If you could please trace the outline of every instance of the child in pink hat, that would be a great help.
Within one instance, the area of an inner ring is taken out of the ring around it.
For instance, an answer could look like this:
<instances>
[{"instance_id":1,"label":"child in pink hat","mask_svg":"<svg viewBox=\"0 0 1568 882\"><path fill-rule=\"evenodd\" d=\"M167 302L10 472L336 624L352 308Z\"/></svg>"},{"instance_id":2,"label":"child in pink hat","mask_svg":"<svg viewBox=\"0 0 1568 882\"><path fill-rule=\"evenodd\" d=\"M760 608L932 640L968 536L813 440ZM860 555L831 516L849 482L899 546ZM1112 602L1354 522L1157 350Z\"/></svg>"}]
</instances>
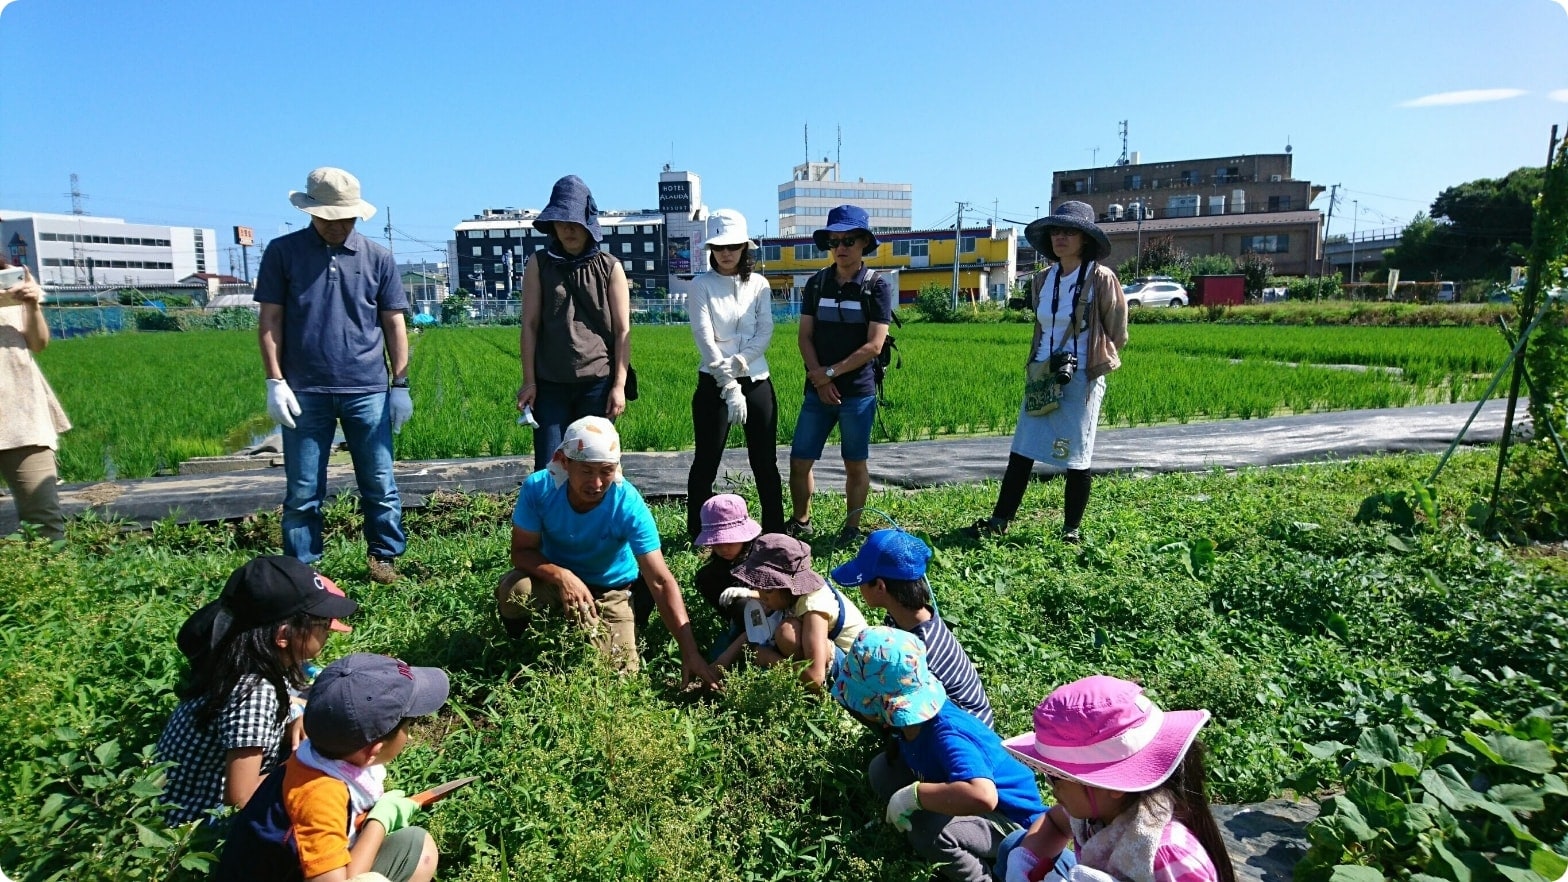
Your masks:
<instances>
[{"instance_id":1,"label":"child in pink hat","mask_svg":"<svg viewBox=\"0 0 1568 882\"><path fill-rule=\"evenodd\" d=\"M762 527L750 516L745 499L735 494L720 494L711 497L700 506L700 529L693 540L694 546L708 549L709 555L692 579L699 594L727 623L729 629L709 654L709 661L713 660L745 631L745 608L748 603L760 606L757 601L748 599L754 593L742 587L732 574L749 556L753 541L762 533Z\"/></svg>"},{"instance_id":2,"label":"child in pink hat","mask_svg":"<svg viewBox=\"0 0 1568 882\"><path fill-rule=\"evenodd\" d=\"M1211 718L1208 710L1163 711L1134 683L1107 676L1091 676L1057 688L1034 710L1034 730L1003 742L1012 754L1050 780L1056 804L1023 835L1000 847L997 872L1008 882L1039 882L1066 846L1072 844L1078 863L1064 877L1070 882L1235 882L1234 870L1209 807L1198 731Z\"/></svg>"}]
</instances>

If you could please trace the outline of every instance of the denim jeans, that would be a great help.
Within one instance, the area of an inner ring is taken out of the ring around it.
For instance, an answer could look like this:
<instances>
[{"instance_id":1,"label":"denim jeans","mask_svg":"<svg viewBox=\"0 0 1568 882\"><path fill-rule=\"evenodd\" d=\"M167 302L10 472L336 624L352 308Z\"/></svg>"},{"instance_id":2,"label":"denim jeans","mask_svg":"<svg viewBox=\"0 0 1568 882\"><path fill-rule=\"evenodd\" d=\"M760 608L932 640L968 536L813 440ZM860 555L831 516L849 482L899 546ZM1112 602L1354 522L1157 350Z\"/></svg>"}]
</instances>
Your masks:
<instances>
[{"instance_id":1,"label":"denim jeans","mask_svg":"<svg viewBox=\"0 0 1568 882\"><path fill-rule=\"evenodd\" d=\"M356 477L364 520L364 534L369 555L390 560L405 551L406 539L401 523L401 502L393 477L392 437L386 392L348 394L296 392L300 410L294 429L282 428L287 484L282 516L283 552L309 564L322 556L322 505L326 495L328 461L336 425L341 422Z\"/></svg>"},{"instance_id":2,"label":"denim jeans","mask_svg":"<svg viewBox=\"0 0 1568 882\"><path fill-rule=\"evenodd\" d=\"M996 861L993 872L997 879L1005 879L1007 862L1011 853L1018 845L1028 831L1027 829L1018 829L1009 834L997 848ZM1053 866L1053 871L1065 879L1071 869L1077 862L1070 842L1068 847L1063 849Z\"/></svg>"},{"instance_id":3,"label":"denim jeans","mask_svg":"<svg viewBox=\"0 0 1568 882\"><path fill-rule=\"evenodd\" d=\"M611 378L607 377L571 383L538 382L533 408L535 420L540 424L533 432L535 470L544 469L563 440L566 428L577 419L587 416L606 416Z\"/></svg>"}]
</instances>

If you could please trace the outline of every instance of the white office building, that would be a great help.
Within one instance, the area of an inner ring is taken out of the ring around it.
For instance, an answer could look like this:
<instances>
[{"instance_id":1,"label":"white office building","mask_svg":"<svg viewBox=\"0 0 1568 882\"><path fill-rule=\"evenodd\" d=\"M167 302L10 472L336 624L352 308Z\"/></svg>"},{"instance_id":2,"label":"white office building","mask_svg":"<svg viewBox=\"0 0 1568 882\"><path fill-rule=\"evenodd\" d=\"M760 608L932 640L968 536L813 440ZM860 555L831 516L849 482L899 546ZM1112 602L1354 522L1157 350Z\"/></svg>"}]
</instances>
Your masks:
<instances>
[{"instance_id":1,"label":"white office building","mask_svg":"<svg viewBox=\"0 0 1568 882\"><path fill-rule=\"evenodd\" d=\"M174 284L196 273L218 273L218 243L213 229L133 223L117 218L0 209L0 241L12 263L25 263L42 283L53 285L149 286Z\"/></svg>"},{"instance_id":2,"label":"white office building","mask_svg":"<svg viewBox=\"0 0 1568 882\"><path fill-rule=\"evenodd\" d=\"M906 232L912 230L912 184L840 180L839 164L825 159L820 162L808 162L794 167L791 181L778 186L779 235L784 237L808 235L826 225L829 209L844 204L854 204L866 210L875 232Z\"/></svg>"}]
</instances>

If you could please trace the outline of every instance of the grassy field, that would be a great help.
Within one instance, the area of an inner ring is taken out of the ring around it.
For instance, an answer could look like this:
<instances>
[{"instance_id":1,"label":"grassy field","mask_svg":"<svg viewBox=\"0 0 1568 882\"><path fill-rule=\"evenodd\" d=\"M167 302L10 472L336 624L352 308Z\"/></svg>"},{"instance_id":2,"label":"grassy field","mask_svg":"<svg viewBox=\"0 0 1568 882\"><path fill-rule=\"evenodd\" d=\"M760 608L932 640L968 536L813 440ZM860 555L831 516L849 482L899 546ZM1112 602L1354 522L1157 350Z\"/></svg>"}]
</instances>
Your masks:
<instances>
[{"instance_id":1,"label":"grassy field","mask_svg":"<svg viewBox=\"0 0 1568 882\"><path fill-rule=\"evenodd\" d=\"M1505 352L1497 332L1486 328L1277 327L1210 325L1135 325L1122 370L1112 376L1102 413L1106 425L1131 425L1474 400ZM142 477L194 456L231 452L269 429L264 407L264 388L252 332L129 334L58 341L39 358L77 427L62 438L61 471L66 481ZM899 332L905 368L890 372L878 440L908 440L954 434L1008 433L1016 423L1022 363L1030 340L1027 324L916 324ZM517 339L516 328L432 329L416 337L411 372L416 415L396 441L399 459L525 454L531 451L531 432L516 425ZM691 446L689 401L696 370L694 349L685 326L636 326L633 350L643 393L620 423L627 449L674 450ZM804 383L792 326L779 326L769 357L780 400L779 442L789 443Z\"/></svg>"},{"instance_id":2,"label":"grassy field","mask_svg":"<svg viewBox=\"0 0 1568 882\"><path fill-rule=\"evenodd\" d=\"M1489 488L1492 453L1461 452L1441 478L1436 521L1421 513L1413 530L1353 519L1366 495L1408 489L1432 470L1432 456L1386 457L1315 467L1097 480L1081 548L1056 542L1061 482L1032 485L1012 534L980 545L952 533L991 505L995 485L875 495L871 502L938 547L932 576L942 612L980 667L1003 732L1025 731L1032 706L1058 683L1096 671L1139 679L1164 706L1210 708L1211 783L1218 800L1245 802L1333 776L1330 765L1299 747L1390 724L1401 739L1446 734L1454 744L1479 714L1515 722L1529 715L1565 743L1563 612L1568 592L1563 559L1488 544L1463 526L1463 511ZM931 876L885 823L860 774L876 746L835 707L804 696L784 673L741 673L711 702L678 693L674 645L657 624L648 633L649 674L618 679L548 621L522 645L506 643L492 619L491 585L506 565L507 498L448 496L408 515L407 582L385 588L367 581L352 505L331 506L324 569L364 605L353 634L334 636L324 656L376 650L451 671L454 698L393 767L394 782L411 789L467 773L484 779L441 805L425 821L444 851L442 880L880 880L922 882ZM251 522L227 527L173 526L126 534L113 525L77 522L63 551L0 541L8 598L0 625L0 864L15 879L195 879L200 859L155 817L159 778L146 753L174 704L171 688L181 670L172 637L183 616L217 591L231 567L280 543L275 514ZM688 580L698 560L679 543L684 512L668 504L655 509L677 577ZM1563 839L1562 796L1547 796L1550 840ZM700 639L716 637L717 621L696 611ZM844 557L822 549L819 571Z\"/></svg>"}]
</instances>

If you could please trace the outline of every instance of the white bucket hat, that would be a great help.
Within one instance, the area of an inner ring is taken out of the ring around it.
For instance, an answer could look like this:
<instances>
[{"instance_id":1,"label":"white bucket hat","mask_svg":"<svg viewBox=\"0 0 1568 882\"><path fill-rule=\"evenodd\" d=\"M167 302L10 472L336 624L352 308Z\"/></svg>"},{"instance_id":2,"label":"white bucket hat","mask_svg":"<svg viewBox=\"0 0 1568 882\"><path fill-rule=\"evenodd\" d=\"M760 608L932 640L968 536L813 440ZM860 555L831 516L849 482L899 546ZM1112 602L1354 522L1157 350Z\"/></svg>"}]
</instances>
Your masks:
<instances>
[{"instance_id":1,"label":"white bucket hat","mask_svg":"<svg viewBox=\"0 0 1568 882\"><path fill-rule=\"evenodd\" d=\"M758 246L749 239L746 220L743 215L733 209L720 209L710 213L706 223L706 246L718 246L744 244L753 248Z\"/></svg>"},{"instance_id":2,"label":"white bucket hat","mask_svg":"<svg viewBox=\"0 0 1568 882\"><path fill-rule=\"evenodd\" d=\"M325 220L341 220L351 218L367 221L377 213L376 207L362 199L360 183L355 176L342 169L331 167L320 167L309 173L305 191L291 191L289 195L290 202L302 211Z\"/></svg>"}]
</instances>

